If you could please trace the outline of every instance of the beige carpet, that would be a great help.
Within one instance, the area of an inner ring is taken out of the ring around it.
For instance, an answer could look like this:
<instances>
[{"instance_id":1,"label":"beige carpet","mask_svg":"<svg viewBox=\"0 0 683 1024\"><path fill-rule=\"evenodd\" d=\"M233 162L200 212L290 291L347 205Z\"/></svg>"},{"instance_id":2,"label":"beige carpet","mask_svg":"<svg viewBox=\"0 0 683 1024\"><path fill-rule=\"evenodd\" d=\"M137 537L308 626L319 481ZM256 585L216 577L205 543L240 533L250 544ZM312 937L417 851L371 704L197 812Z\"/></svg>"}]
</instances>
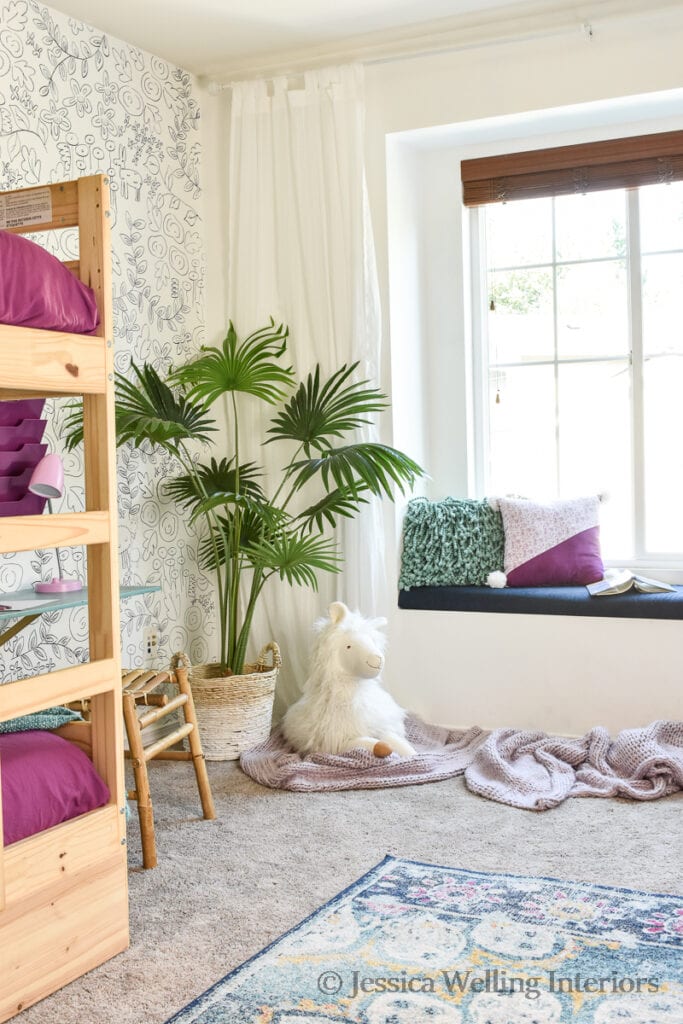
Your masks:
<instances>
[{"instance_id":1,"label":"beige carpet","mask_svg":"<svg viewBox=\"0 0 683 1024\"><path fill-rule=\"evenodd\" d=\"M196 819L199 806L191 768L186 764L154 763L150 768L156 811L160 867L142 872L136 817L130 827L131 949L18 1016L20 1024L159 1024L243 960L253 954L389 854L475 870L541 875L683 894L683 794L651 803L572 799L557 809L539 815L488 802L467 792L461 779L407 788L325 794L294 794L262 789L229 763L209 766L219 820L210 823Z\"/></svg>"}]
</instances>

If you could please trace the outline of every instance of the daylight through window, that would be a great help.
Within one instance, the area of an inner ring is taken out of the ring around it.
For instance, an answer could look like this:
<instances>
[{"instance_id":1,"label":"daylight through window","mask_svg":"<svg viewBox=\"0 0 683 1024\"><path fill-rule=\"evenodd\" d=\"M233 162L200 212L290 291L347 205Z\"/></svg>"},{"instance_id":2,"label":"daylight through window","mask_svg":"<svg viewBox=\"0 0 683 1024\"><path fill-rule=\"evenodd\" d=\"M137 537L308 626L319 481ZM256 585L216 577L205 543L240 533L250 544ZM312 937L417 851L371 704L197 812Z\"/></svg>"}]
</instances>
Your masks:
<instances>
[{"instance_id":1,"label":"daylight through window","mask_svg":"<svg viewBox=\"0 0 683 1024\"><path fill-rule=\"evenodd\" d=\"M487 493L513 493L531 497L603 493L602 542L604 558L623 563L683 563L683 460L678 411L683 393L683 319L679 310L683 292L683 181L495 203L473 210L473 267L479 268L475 322L477 436L480 486Z\"/></svg>"}]
</instances>

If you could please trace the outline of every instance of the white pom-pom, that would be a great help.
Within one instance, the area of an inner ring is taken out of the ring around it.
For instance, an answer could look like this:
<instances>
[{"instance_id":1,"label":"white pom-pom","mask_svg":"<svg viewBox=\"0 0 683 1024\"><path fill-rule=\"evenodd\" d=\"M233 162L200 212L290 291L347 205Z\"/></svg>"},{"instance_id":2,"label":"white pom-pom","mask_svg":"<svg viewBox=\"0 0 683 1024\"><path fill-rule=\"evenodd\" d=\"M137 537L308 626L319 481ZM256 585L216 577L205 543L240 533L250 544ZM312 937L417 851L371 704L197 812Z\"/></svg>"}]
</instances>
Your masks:
<instances>
[{"instance_id":1,"label":"white pom-pom","mask_svg":"<svg viewBox=\"0 0 683 1024\"><path fill-rule=\"evenodd\" d=\"M493 571L488 575L486 583L489 587L496 589L501 589L506 587L507 583L507 577L505 573L501 571Z\"/></svg>"}]
</instances>

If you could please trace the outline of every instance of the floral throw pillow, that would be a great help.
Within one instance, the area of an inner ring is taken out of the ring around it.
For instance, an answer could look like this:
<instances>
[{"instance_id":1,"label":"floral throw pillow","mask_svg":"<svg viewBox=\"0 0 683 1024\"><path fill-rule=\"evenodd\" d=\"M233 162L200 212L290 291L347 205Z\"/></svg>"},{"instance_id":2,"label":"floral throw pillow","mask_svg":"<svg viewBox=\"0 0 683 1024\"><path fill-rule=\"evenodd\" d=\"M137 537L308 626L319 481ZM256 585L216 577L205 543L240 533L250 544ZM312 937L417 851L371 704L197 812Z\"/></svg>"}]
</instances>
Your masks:
<instances>
[{"instance_id":1,"label":"floral throw pillow","mask_svg":"<svg viewBox=\"0 0 683 1024\"><path fill-rule=\"evenodd\" d=\"M599 500L597 496L556 501L546 504L514 498L500 498L499 503L505 535L504 565L508 586L515 587L569 585L585 585L602 579L604 572L599 539Z\"/></svg>"}]
</instances>

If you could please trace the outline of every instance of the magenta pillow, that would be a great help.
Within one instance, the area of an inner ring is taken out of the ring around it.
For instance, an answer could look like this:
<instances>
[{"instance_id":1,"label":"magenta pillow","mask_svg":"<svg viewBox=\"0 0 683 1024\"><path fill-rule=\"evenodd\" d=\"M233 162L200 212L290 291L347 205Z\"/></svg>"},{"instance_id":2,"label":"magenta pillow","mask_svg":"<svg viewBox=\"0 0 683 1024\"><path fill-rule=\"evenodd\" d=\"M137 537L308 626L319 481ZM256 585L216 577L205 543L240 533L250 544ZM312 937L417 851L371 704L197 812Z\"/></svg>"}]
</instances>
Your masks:
<instances>
[{"instance_id":1,"label":"magenta pillow","mask_svg":"<svg viewBox=\"0 0 683 1024\"><path fill-rule=\"evenodd\" d=\"M505 536L504 565L508 586L515 587L570 585L585 585L602 579L604 572L599 540L599 500L597 496L563 500L544 504L521 499L501 498L499 504Z\"/></svg>"},{"instance_id":2,"label":"magenta pillow","mask_svg":"<svg viewBox=\"0 0 683 1024\"><path fill-rule=\"evenodd\" d=\"M3 845L8 845L106 804L109 799L109 791L85 753L73 744L49 731L31 731L0 735L0 771L2 787Z\"/></svg>"},{"instance_id":3,"label":"magenta pillow","mask_svg":"<svg viewBox=\"0 0 683 1024\"><path fill-rule=\"evenodd\" d=\"M0 323L17 326L23 326L74 333L90 333L98 326L99 319L94 292L80 281L55 257L40 246L22 236L0 231Z\"/></svg>"}]
</instances>

